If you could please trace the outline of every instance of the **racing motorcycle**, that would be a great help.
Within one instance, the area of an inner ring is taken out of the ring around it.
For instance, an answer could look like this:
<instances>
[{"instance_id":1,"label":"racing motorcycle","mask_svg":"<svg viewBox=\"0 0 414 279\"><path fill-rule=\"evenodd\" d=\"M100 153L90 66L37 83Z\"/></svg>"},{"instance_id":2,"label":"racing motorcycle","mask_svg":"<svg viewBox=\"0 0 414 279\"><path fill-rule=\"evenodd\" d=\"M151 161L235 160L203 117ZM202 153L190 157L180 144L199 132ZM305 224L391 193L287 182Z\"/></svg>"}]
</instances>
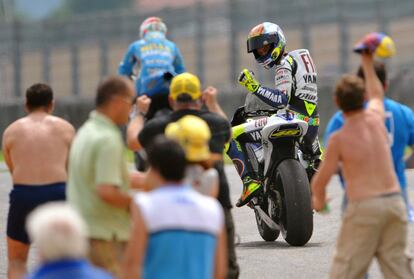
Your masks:
<instances>
[{"instance_id":1,"label":"racing motorcycle","mask_svg":"<svg viewBox=\"0 0 414 279\"><path fill-rule=\"evenodd\" d=\"M293 246L304 246L312 236L313 228L313 212L311 204L311 195L308 177L306 171L307 165L298 146L302 138L306 134L308 127L307 122L295 118L291 112L276 110L259 110L252 112L245 112L243 106L236 111L235 116L239 123L245 123L245 134L250 136L239 141L242 150L250 162L256 179L262 182L262 191L247 204L254 210L257 225L260 235L266 241L275 241L281 232L286 242Z\"/></svg>"}]
</instances>

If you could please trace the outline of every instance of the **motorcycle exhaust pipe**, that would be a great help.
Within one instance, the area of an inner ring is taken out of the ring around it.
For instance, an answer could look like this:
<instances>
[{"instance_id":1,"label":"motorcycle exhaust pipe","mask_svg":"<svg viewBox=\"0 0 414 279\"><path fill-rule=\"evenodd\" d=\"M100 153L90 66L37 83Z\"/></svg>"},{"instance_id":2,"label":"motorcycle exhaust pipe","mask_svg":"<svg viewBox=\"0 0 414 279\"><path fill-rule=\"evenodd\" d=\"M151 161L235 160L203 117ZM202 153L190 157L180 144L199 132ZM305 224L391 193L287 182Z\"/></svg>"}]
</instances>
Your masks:
<instances>
[{"instance_id":1,"label":"motorcycle exhaust pipe","mask_svg":"<svg viewBox=\"0 0 414 279\"><path fill-rule=\"evenodd\" d=\"M255 211L256 209L262 219L266 224L267 226L273 230L281 230L281 227L272 220L262 209L259 205L254 205Z\"/></svg>"}]
</instances>

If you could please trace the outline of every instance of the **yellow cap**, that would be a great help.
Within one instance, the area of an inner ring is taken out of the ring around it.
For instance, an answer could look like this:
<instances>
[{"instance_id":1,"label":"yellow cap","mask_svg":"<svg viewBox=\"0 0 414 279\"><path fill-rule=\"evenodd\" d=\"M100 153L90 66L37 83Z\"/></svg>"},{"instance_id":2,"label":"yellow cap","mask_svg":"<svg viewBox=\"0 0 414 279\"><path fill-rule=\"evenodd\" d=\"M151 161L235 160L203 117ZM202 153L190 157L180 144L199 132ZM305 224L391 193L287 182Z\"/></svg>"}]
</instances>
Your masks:
<instances>
[{"instance_id":1,"label":"yellow cap","mask_svg":"<svg viewBox=\"0 0 414 279\"><path fill-rule=\"evenodd\" d=\"M200 82L197 76L187 72L178 75L173 78L170 87L170 96L175 102L178 98L178 101L194 101L200 98L202 94Z\"/></svg>"},{"instance_id":2,"label":"yellow cap","mask_svg":"<svg viewBox=\"0 0 414 279\"><path fill-rule=\"evenodd\" d=\"M394 56L396 52L396 50L394 42L389 36L384 36L381 41L375 52L376 55L382 58L385 58Z\"/></svg>"},{"instance_id":3,"label":"yellow cap","mask_svg":"<svg viewBox=\"0 0 414 279\"><path fill-rule=\"evenodd\" d=\"M165 131L165 135L170 138L177 140L183 148L186 154L187 160L191 162L199 162L207 160L210 158L209 141L211 137L210 129L206 122L202 119L196 116L191 115L187 115L178 120L177 122L171 123L166 127Z\"/></svg>"}]
</instances>

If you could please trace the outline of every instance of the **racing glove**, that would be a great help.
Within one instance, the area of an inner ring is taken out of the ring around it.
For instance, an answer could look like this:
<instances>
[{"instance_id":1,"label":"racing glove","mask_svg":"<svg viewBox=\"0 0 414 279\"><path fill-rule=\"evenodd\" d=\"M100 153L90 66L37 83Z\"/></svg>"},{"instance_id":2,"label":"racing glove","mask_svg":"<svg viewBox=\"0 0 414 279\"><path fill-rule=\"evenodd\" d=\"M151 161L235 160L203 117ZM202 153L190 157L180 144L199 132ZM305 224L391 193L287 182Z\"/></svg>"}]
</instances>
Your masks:
<instances>
[{"instance_id":1,"label":"racing glove","mask_svg":"<svg viewBox=\"0 0 414 279\"><path fill-rule=\"evenodd\" d=\"M244 86L247 90L253 93L254 93L259 89L260 85L258 81L254 78L254 73L251 71L247 69L243 69L243 70L240 74L238 79L240 84Z\"/></svg>"}]
</instances>

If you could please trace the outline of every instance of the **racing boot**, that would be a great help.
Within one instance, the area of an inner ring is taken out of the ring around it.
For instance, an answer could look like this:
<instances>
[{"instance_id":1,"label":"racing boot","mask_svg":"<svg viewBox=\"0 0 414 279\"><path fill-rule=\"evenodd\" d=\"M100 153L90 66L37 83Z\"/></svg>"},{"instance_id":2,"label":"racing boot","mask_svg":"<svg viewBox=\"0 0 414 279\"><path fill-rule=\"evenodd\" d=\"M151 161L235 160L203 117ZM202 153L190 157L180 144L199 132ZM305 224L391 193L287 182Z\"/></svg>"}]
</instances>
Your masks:
<instances>
[{"instance_id":1,"label":"racing boot","mask_svg":"<svg viewBox=\"0 0 414 279\"><path fill-rule=\"evenodd\" d=\"M260 181L252 179L250 176L246 175L243 179L243 191L241 196L237 202L235 206L240 207L248 203L258 192L261 189L262 185Z\"/></svg>"}]
</instances>

